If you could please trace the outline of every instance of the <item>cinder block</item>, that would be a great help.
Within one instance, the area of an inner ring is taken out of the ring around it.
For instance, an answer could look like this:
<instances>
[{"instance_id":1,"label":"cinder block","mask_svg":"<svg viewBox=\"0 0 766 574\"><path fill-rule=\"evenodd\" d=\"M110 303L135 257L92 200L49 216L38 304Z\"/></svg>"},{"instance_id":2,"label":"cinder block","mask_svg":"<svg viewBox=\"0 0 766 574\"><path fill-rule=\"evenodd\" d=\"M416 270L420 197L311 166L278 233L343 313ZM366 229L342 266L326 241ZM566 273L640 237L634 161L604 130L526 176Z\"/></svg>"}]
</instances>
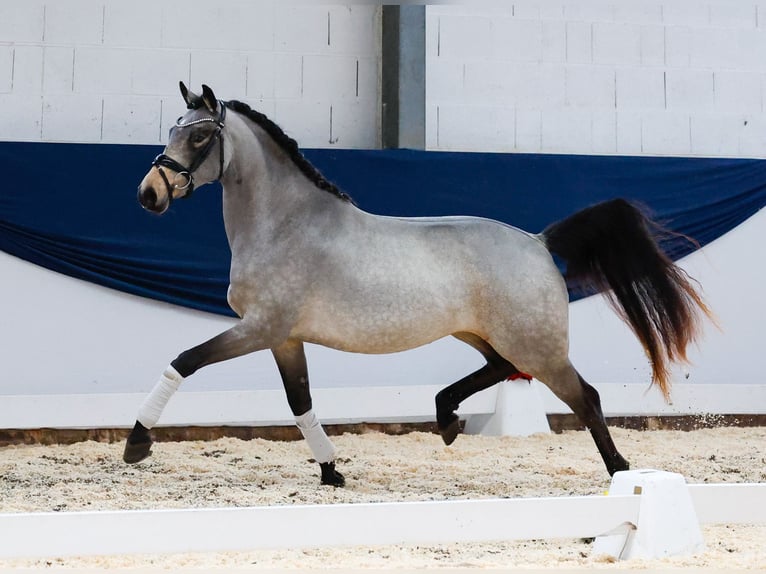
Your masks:
<instances>
[{"instance_id":1,"label":"cinder block","mask_svg":"<svg viewBox=\"0 0 766 574\"><path fill-rule=\"evenodd\" d=\"M14 51L13 74L13 83L12 88L14 93L21 94L42 94L43 58L43 50L42 46L15 46Z\"/></svg>"},{"instance_id":2,"label":"cinder block","mask_svg":"<svg viewBox=\"0 0 766 574\"><path fill-rule=\"evenodd\" d=\"M219 98L226 99L243 99L247 92L247 68L248 60L246 54L239 52L196 50L191 52L191 73L190 77L192 86L199 86L206 84L211 87Z\"/></svg>"},{"instance_id":3,"label":"cinder block","mask_svg":"<svg viewBox=\"0 0 766 574\"><path fill-rule=\"evenodd\" d=\"M329 20L329 50L334 53L352 54L359 57L378 57L380 50L380 9L375 3L365 4L360 3L340 6L328 6Z\"/></svg>"},{"instance_id":4,"label":"cinder block","mask_svg":"<svg viewBox=\"0 0 766 574\"><path fill-rule=\"evenodd\" d=\"M194 9L190 11L188 3L181 0L167 0L161 3L162 35L162 45L166 47L192 49L246 51L253 50L272 50L274 46L274 2L236 2L218 3L212 2L195 4Z\"/></svg>"},{"instance_id":5,"label":"cinder block","mask_svg":"<svg viewBox=\"0 0 766 574\"><path fill-rule=\"evenodd\" d=\"M728 2L718 4L712 3L709 7L710 25L720 27L729 27L739 29L755 28L758 21L758 13L757 6L749 2Z\"/></svg>"},{"instance_id":6,"label":"cinder block","mask_svg":"<svg viewBox=\"0 0 766 574\"><path fill-rule=\"evenodd\" d=\"M625 111L619 110L616 115L616 152L623 155L639 155L643 152L642 145L642 125L641 112L633 111Z\"/></svg>"},{"instance_id":7,"label":"cinder block","mask_svg":"<svg viewBox=\"0 0 766 574\"><path fill-rule=\"evenodd\" d=\"M459 151L507 152L514 150L515 116L513 108L507 107L485 106L478 105L470 106L445 104L439 107L438 146L440 150Z\"/></svg>"},{"instance_id":8,"label":"cinder block","mask_svg":"<svg viewBox=\"0 0 766 574\"><path fill-rule=\"evenodd\" d=\"M710 12L709 5L691 0L678 0L674 1L667 1L662 3L663 22L668 26L687 26L692 27L707 26L710 22Z\"/></svg>"},{"instance_id":9,"label":"cinder block","mask_svg":"<svg viewBox=\"0 0 766 574\"><path fill-rule=\"evenodd\" d=\"M158 144L160 140L160 118L161 108L160 99L155 97L125 96L108 96L104 98L103 113L103 128L101 141L111 143Z\"/></svg>"},{"instance_id":10,"label":"cinder block","mask_svg":"<svg viewBox=\"0 0 766 574\"><path fill-rule=\"evenodd\" d=\"M541 51L543 62L559 63L566 61L567 51L567 44L566 23L562 20L542 20L542 27Z\"/></svg>"},{"instance_id":11,"label":"cinder block","mask_svg":"<svg viewBox=\"0 0 766 574\"><path fill-rule=\"evenodd\" d=\"M273 99L275 94L275 84L278 74L276 73L275 56L273 52L255 52L247 55L247 94L248 98L266 99ZM281 68L279 75L283 74Z\"/></svg>"},{"instance_id":12,"label":"cinder block","mask_svg":"<svg viewBox=\"0 0 766 574\"><path fill-rule=\"evenodd\" d=\"M439 106L428 100L426 102L426 114L425 127L426 131L425 138L425 148L428 150L438 150L438 126Z\"/></svg>"},{"instance_id":13,"label":"cinder block","mask_svg":"<svg viewBox=\"0 0 766 574\"><path fill-rule=\"evenodd\" d=\"M43 101L42 128L42 141L57 142L97 142L101 141L102 115L103 102L101 96L77 94L75 95L44 96Z\"/></svg>"},{"instance_id":14,"label":"cinder block","mask_svg":"<svg viewBox=\"0 0 766 574\"><path fill-rule=\"evenodd\" d=\"M666 72L666 85L667 109L684 110L712 110L714 101L714 93L713 72L708 70L686 69L671 69Z\"/></svg>"},{"instance_id":15,"label":"cinder block","mask_svg":"<svg viewBox=\"0 0 766 574\"><path fill-rule=\"evenodd\" d=\"M582 110L547 109L542 111L542 127L541 148L542 152L559 153L574 153L592 149L592 136L591 115L589 111Z\"/></svg>"},{"instance_id":16,"label":"cinder block","mask_svg":"<svg viewBox=\"0 0 766 574\"><path fill-rule=\"evenodd\" d=\"M274 97L277 99L290 99L301 98L303 91L303 57L299 55L289 54L281 54L277 53L275 56L275 64L276 74L274 86Z\"/></svg>"},{"instance_id":17,"label":"cinder block","mask_svg":"<svg viewBox=\"0 0 766 574\"><path fill-rule=\"evenodd\" d=\"M356 101L350 101L332 105L331 122L331 136L332 146L349 149L374 149L380 146L378 111L376 102L369 100L360 100Z\"/></svg>"},{"instance_id":18,"label":"cinder block","mask_svg":"<svg viewBox=\"0 0 766 574\"><path fill-rule=\"evenodd\" d=\"M694 155L713 156L737 156L739 152L739 142L741 134L746 127L744 116L739 114L712 115L708 114L697 114L691 116L691 150Z\"/></svg>"},{"instance_id":19,"label":"cinder block","mask_svg":"<svg viewBox=\"0 0 766 574\"><path fill-rule=\"evenodd\" d=\"M327 56L318 56L306 55L303 59L303 97L309 100L326 101L342 101L356 98L357 86L358 58L337 55Z\"/></svg>"},{"instance_id":20,"label":"cinder block","mask_svg":"<svg viewBox=\"0 0 766 574\"><path fill-rule=\"evenodd\" d=\"M464 90L465 64L457 60L437 58L427 58L426 67L426 101L431 103L440 102L455 102L463 100L466 96Z\"/></svg>"},{"instance_id":21,"label":"cinder block","mask_svg":"<svg viewBox=\"0 0 766 574\"><path fill-rule=\"evenodd\" d=\"M194 91L199 91L200 86L192 86L190 81L191 58L189 53L183 50L155 49L136 49L130 51L131 67L131 84L130 93L137 95L151 95L158 96L179 94L178 87L178 82L183 81Z\"/></svg>"},{"instance_id":22,"label":"cinder block","mask_svg":"<svg viewBox=\"0 0 766 574\"><path fill-rule=\"evenodd\" d=\"M592 24L589 22L571 22L566 22L566 58L567 62L576 64L580 63L590 63L593 61L592 38Z\"/></svg>"},{"instance_id":23,"label":"cinder block","mask_svg":"<svg viewBox=\"0 0 766 574\"><path fill-rule=\"evenodd\" d=\"M661 26L651 26L641 26L640 31L640 62L642 66L663 66L665 63L665 29Z\"/></svg>"},{"instance_id":24,"label":"cinder block","mask_svg":"<svg viewBox=\"0 0 766 574\"><path fill-rule=\"evenodd\" d=\"M0 46L0 93L7 93L11 91L13 78L14 51L12 46Z\"/></svg>"},{"instance_id":25,"label":"cinder block","mask_svg":"<svg viewBox=\"0 0 766 574\"><path fill-rule=\"evenodd\" d=\"M665 109L665 77L662 69L646 68L618 68L616 72L616 105L618 110L639 109Z\"/></svg>"},{"instance_id":26,"label":"cinder block","mask_svg":"<svg viewBox=\"0 0 766 574\"><path fill-rule=\"evenodd\" d=\"M326 148L331 146L330 121L330 104L325 102L311 102L304 100L279 100L275 100L275 111L273 119L285 132L296 140L302 148Z\"/></svg>"},{"instance_id":27,"label":"cinder block","mask_svg":"<svg viewBox=\"0 0 766 574\"><path fill-rule=\"evenodd\" d=\"M547 64L543 65L517 64L510 67L510 77L512 82L512 92L513 100L519 107L528 108L556 108L563 107L565 100L565 67L561 65Z\"/></svg>"},{"instance_id":28,"label":"cinder block","mask_svg":"<svg viewBox=\"0 0 766 574\"><path fill-rule=\"evenodd\" d=\"M492 21L492 43L491 54L495 59L516 62L538 62L542 60L542 22L537 20L510 18L500 18Z\"/></svg>"},{"instance_id":29,"label":"cinder block","mask_svg":"<svg viewBox=\"0 0 766 574\"><path fill-rule=\"evenodd\" d=\"M488 58L491 53L492 46L491 37L491 19L480 15L442 15L439 20L439 57L463 60L479 60Z\"/></svg>"},{"instance_id":30,"label":"cinder block","mask_svg":"<svg viewBox=\"0 0 766 574\"><path fill-rule=\"evenodd\" d=\"M73 89L74 69L74 48L70 47L52 47L48 46L44 48L44 56L43 89L47 95L72 93Z\"/></svg>"},{"instance_id":31,"label":"cinder block","mask_svg":"<svg viewBox=\"0 0 766 574\"><path fill-rule=\"evenodd\" d=\"M732 69L743 69L747 56L742 50L743 37L746 31L730 29L699 28L690 30L689 66L693 67L711 69L722 67Z\"/></svg>"},{"instance_id":32,"label":"cinder block","mask_svg":"<svg viewBox=\"0 0 766 574\"><path fill-rule=\"evenodd\" d=\"M641 30L640 26L629 24L601 23L593 23L593 62L597 64L628 65L638 65L641 61Z\"/></svg>"},{"instance_id":33,"label":"cinder block","mask_svg":"<svg viewBox=\"0 0 766 574\"><path fill-rule=\"evenodd\" d=\"M368 101L373 100L378 103L379 95L379 62L377 57L359 57L358 60L357 98Z\"/></svg>"},{"instance_id":34,"label":"cinder block","mask_svg":"<svg viewBox=\"0 0 766 574\"><path fill-rule=\"evenodd\" d=\"M722 112L761 112L763 108L763 75L750 72L724 70L714 71L714 95L715 108Z\"/></svg>"},{"instance_id":35,"label":"cinder block","mask_svg":"<svg viewBox=\"0 0 766 574\"><path fill-rule=\"evenodd\" d=\"M614 9L614 21L634 24L661 24L663 20L663 5L660 3L649 3L641 1L615 2Z\"/></svg>"},{"instance_id":36,"label":"cinder block","mask_svg":"<svg viewBox=\"0 0 766 574\"><path fill-rule=\"evenodd\" d=\"M667 66L680 67L686 67L690 66L692 46L692 32L690 28L673 26L667 26L665 29L665 63Z\"/></svg>"},{"instance_id":37,"label":"cinder block","mask_svg":"<svg viewBox=\"0 0 766 574\"><path fill-rule=\"evenodd\" d=\"M645 112L642 117L642 150L644 154L657 155L687 155L691 153L690 120L688 113L660 112Z\"/></svg>"},{"instance_id":38,"label":"cinder block","mask_svg":"<svg viewBox=\"0 0 766 574\"><path fill-rule=\"evenodd\" d=\"M609 67L583 66L567 66L566 71L566 106L582 108L598 108L615 109L615 72L613 68Z\"/></svg>"},{"instance_id":39,"label":"cinder block","mask_svg":"<svg viewBox=\"0 0 766 574\"><path fill-rule=\"evenodd\" d=\"M519 75L518 69L529 67L529 64L512 64L508 62L488 61L471 61L464 63L454 60L445 60L464 67L463 90L464 96L464 103L472 102L487 105L508 105L516 101L517 88L525 79L528 73Z\"/></svg>"},{"instance_id":40,"label":"cinder block","mask_svg":"<svg viewBox=\"0 0 766 574\"><path fill-rule=\"evenodd\" d=\"M516 108L515 117L515 148L517 152L532 153L541 151L542 129L542 112L538 110L533 110L521 108Z\"/></svg>"},{"instance_id":41,"label":"cinder block","mask_svg":"<svg viewBox=\"0 0 766 574\"><path fill-rule=\"evenodd\" d=\"M60 44L77 46L88 45L98 45L102 43L104 14L104 3L99 0L80 0L76 2L48 2L45 7L45 43L50 44Z\"/></svg>"},{"instance_id":42,"label":"cinder block","mask_svg":"<svg viewBox=\"0 0 766 574\"><path fill-rule=\"evenodd\" d=\"M162 36L162 5L152 0L133 0L129 2L105 2L104 7L104 18L103 45L111 47L128 47L157 48L161 46Z\"/></svg>"},{"instance_id":43,"label":"cinder block","mask_svg":"<svg viewBox=\"0 0 766 574\"><path fill-rule=\"evenodd\" d=\"M766 132L766 118L761 114L748 115L747 114L743 120L742 130L739 137L739 145L738 156L745 157L762 158L766 156L766 142L764 136Z\"/></svg>"},{"instance_id":44,"label":"cinder block","mask_svg":"<svg viewBox=\"0 0 766 574\"><path fill-rule=\"evenodd\" d=\"M274 28L274 47L277 51L290 52L302 54L319 54L328 52L330 48L330 16L329 7L322 3L310 4L287 2L281 2L276 5Z\"/></svg>"},{"instance_id":45,"label":"cinder block","mask_svg":"<svg viewBox=\"0 0 766 574\"><path fill-rule=\"evenodd\" d=\"M591 152L598 154L613 154L617 152L617 113L613 110L591 110L591 117L592 143Z\"/></svg>"},{"instance_id":46,"label":"cinder block","mask_svg":"<svg viewBox=\"0 0 766 574\"><path fill-rule=\"evenodd\" d=\"M599 22L608 21L613 21L615 15L613 3L598 0L583 2L568 2L564 4L564 18L570 21Z\"/></svg>"},{"instance_id":47,"label":"cinder block","mask_svg":"<svg viewBox=\"0 0 766 574\"><path fill-rule=\"evenodd\" d=\"M81 94L101 95L106 94L129 94L131 89L131 69L133 60L132 51L128 49L93 47L84 46L75 48L74 63L74 91Z\"/></svg>"},{"instance_id":48,"label":"cinder block","mask_svg":"<svg viewBox=\"0 0 766 574\"><path fill-rule=\"evenodd\" d=\"M0 38L2 42L17 43L37 43L42 41L44 36L45 8L45 0L29 0L22 2L16 2L8 1L0 2Z\"/></svg>"},{"instance_id":49,"label":"cinder block","mask_svg":"<svg viewBox=\"0 0 766 574\"><path fill-rule=\"evenodd\" d=\"M0 132L0 140L7 141L41 141L42 111L42 95L34 95L5 93L0 95L0 124L3 128Z\"/></svg>"}]
</instances>

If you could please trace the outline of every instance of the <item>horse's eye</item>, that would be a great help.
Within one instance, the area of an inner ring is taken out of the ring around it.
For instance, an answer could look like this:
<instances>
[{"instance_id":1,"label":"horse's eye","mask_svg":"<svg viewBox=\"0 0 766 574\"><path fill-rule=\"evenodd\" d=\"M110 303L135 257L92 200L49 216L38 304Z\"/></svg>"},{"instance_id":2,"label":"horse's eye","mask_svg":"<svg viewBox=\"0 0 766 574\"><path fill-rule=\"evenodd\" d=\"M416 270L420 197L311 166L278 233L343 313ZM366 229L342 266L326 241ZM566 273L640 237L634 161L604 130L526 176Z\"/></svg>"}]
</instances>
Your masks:
<instances>
[{"instance_id":1,"label":"horse's eye","mask_svg":"<svg viewBox=\"0 0 766 574\"><path fill-rule=\"evenodd\" d=\"M197 145L202 143L203 142L207 139L207 135L203 133L196 133L191 136L191 140L193 144Z\"/></svg>"}]
</instances>

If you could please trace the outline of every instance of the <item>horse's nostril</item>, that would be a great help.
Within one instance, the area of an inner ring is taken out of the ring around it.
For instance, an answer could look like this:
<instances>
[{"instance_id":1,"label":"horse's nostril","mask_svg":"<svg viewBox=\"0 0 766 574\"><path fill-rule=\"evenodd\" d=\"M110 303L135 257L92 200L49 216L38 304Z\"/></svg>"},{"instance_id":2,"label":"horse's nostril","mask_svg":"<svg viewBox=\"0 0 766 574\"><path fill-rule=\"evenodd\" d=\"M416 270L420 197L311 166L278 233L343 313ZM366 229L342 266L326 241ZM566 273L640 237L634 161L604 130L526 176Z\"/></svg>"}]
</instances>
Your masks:
<instances>
[{"instance_id":1,"label":"horse's nostril","mask_svg":"<svg viewBox=\"0 0 766 574\"><path fill-rule=\"evenodd\" d=\"M143 189L139 187L138 194L138 199L139 203L146 208L150 209L156 206L157 200L157 195L153 187L148 187Z\"/></svg>"}]
</instances>

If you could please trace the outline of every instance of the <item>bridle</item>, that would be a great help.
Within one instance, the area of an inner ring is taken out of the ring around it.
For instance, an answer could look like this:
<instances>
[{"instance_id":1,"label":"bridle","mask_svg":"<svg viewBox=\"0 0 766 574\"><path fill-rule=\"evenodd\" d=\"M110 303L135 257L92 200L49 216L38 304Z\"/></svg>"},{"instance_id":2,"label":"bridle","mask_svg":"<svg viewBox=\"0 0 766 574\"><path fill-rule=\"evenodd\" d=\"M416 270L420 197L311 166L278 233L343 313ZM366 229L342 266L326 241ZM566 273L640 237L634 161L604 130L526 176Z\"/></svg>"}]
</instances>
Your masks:
<instances>
[{"instance_id":1,"label":"bridle","mask_svg":"<svg viewBox=\"0 0 766 574\"><path fill-rule=\"evenodd\" d=\"M220 110L218 117L206 117L185 123L182 122L182 117L177 120L175 127L183 128L206 122L217 123L215 131L211 134L206 145L195 158L189 167L186 167L174 159L163 153L157 156L152 162L152 166L156 167L166 186L170 202L173 198L173 190L187 191L183 198L191 197L194 187L194 172L203 164L210 154L216 141L219 143L219 172L216 180L222 178L224 163L224 155L222 131L225 126L224 121L226 113L226 107L224 101L218 101ZM172 184L162 168L163 166L176 172ZM183 176L186 180L180 184L176 181L179 176ZM189 105L190 109L197 107Z\"/></svg>"}]
</instances>

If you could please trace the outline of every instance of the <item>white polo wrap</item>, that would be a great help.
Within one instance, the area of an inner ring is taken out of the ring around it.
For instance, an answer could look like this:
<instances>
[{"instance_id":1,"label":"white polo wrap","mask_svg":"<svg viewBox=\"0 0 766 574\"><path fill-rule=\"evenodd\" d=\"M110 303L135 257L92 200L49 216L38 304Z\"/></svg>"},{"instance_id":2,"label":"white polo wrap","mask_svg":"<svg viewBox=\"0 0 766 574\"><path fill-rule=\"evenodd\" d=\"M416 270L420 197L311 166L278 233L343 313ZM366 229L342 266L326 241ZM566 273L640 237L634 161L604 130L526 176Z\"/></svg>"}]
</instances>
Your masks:
<instances>
[{"instance_id":1,"label":"white polo wrap","mask_svg":"<svg viewBox=\"0 0 766 574\"><path fill-rule=\"evenodd\" d=\"M165 407L172 396L180 386L184 379L172 366L168 366L160 379L146 398L139 409L137 419L142 425L148 429L153 428L157 423Z\"/></svg>"},{"instance_id":2,"label":"white polo wrap","mask_svg":"<svg viewBox=\"0 0 766 574\"><path fill-rule=\"evenodd\" d=\"M296 423L301 432L308 444L313 454L315 460L320 463L334 462L336 450L334 446L327 436L319 421L313 412L312 409L301 415L295 417Z\"/></svg>"}]
</instances>

